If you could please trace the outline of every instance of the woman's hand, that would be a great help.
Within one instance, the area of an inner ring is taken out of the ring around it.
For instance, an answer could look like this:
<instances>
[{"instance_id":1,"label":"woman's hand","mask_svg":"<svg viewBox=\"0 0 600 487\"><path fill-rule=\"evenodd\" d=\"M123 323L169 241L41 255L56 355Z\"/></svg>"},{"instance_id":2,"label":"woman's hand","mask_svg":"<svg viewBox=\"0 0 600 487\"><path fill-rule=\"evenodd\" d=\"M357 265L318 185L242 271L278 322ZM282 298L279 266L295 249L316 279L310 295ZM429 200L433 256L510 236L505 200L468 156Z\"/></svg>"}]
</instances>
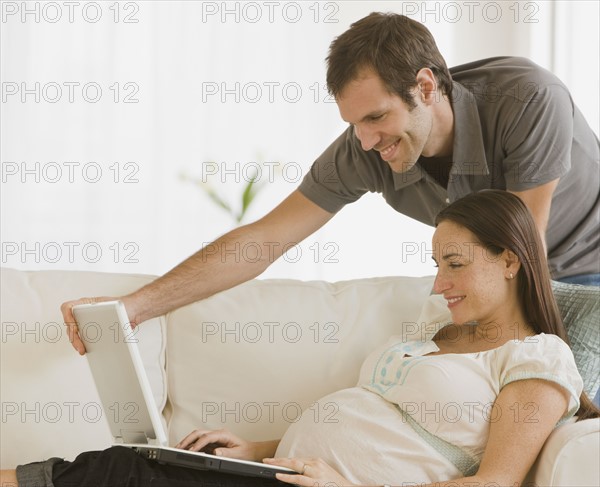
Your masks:
<instances>
[{"instance_id":1,"label":"woman's hand","mask_svg":"<svg viewBox=\"0 0 600 487\"><path fill-rule=\"evenodd\" d=\"M227 430L202 430L198 429L190 433L174 447L191 451L199 451L225 457L239 459L255 461L260 461L266 455L273 455L279 441L265 442L250 442L240 438Z\"/></svg>"},{"instance_id":2,"label":"woman's hand","mask_svg":"<svg viewBox=\"0 0 600 487\"><path fill-rule=\"evenodd\" d=\"M284 482L300 486L311 487L345 487L354 485L342 476L325 462L319 458L304 459L298 458L266 458L262 461L267 464L286 467L299 472L300 475L276 474L277 479Z\"/></svg>"}]
</instances>

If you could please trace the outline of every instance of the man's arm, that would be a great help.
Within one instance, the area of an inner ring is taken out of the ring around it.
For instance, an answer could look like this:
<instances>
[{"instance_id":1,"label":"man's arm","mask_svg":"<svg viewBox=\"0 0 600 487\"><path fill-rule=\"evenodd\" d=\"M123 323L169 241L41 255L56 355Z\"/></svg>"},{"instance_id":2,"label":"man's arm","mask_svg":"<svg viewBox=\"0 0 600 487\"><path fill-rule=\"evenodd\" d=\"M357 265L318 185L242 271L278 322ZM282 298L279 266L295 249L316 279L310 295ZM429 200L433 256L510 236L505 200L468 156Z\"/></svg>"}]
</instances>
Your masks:
<instances>
[{"instance_id":1,"label":"man's arm","mask_svg":"<svg viewBox=\"0 0 600 487\"><path fill-rule=\"evenodd\" d=\"M232 230L190 257L163 276L134 292L120 298L125 305L130 320L135 326L147 320L245 282L259 275L286 250L299 243L321 227L332 218L333 214L322 209L296 190L266 216L255 222ZM86 298L67 302L61 307L65 322L70 326L70 338L75 348L82 354L85 349L78 336L74 318L71 311L72 306L79 303L104 300L109 298ZM256 249L257 257L247 261L243 258L249 245Z\"/></svg>"},{"instance_id":2,"label":"man's arm","mask_svg":"<svg viewBox=\"0 0 600 487\"><path fill-rule=\"evenodd\" d=\"M287 249L303 240L324 225L333 215L320 208L296 190L271 212L258 221L232 230L196 253L163 276L123 299L134 323L140 323L149 319L198 300L206 298L216 293L247 281L259 275ZM242 249L253 246L260 249L260 258L244 261Z\"/></svg>"},{"instance_id":3,"label":"man's arm","mask_svg":"<svg viewBox=\"0 0 600 487\"><path fill-rule=\"evenodd\" d=\"M545 236L548 224L551 206L552 196L560 180L557 178L543 185L530 189L522 191L508 191L518 196L526 205L532 214L540 234L544 249L545 254L547 254L547 248Z\"/></svg>"}]
</instances>

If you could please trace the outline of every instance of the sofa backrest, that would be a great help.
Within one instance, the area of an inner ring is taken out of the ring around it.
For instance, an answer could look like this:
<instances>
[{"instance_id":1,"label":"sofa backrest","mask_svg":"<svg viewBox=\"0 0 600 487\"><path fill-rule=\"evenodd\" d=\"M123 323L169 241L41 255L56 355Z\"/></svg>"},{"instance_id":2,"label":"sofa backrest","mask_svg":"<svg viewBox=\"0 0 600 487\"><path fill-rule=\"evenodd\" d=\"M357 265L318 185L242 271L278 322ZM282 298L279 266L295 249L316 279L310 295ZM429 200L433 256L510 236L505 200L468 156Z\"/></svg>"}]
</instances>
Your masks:
<instances>
[{"instance_id":1,"label":"sofa backrest","mask_svg":"<svg viewBox=\"0 0 600 487\"><path fill-rule=\"evenodd\" d=\"M317 401L331 392L356 385L361 363L368 353L394 335L420 332L419 318L422 306L431 291L433 278L385 277L330 283L317 281L307 282L292 280L255 280L173 312L167 316L167 368L169 399L165 414L168 418L170 441L175 443L195 428L217 429L225 427L246 438L255 440L278 438L303 411L310 409L316 421L335 421L336 404Z\"/></svg>"}]
</instances>

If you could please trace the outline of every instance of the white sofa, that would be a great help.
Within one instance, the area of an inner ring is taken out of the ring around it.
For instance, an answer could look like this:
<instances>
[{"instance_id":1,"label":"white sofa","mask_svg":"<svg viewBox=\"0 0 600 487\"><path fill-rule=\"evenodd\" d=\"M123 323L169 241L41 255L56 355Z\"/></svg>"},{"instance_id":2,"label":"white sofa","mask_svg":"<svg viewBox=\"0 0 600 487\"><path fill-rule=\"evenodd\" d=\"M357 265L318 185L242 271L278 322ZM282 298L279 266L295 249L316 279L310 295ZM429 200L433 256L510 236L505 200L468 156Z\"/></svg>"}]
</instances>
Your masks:
<instances>
[{"instance_id":1,"label":"white sofa","mask_svg":"<svg viewBox=\"0 0 600 487\"><path fill-rule=\"evenodd\" d=\"M433 278L388 277L331 283L288 280L255 280L141 325L138 338L157 403L163 413L172 444L196 427L227 428L251 440L278 438L300 413L310 407L317 422L335 418L335 405L319 403L318 399L335 390L354 386L363 357L394 333L426 337L436 332L429 323L447 319L447 309L429 296ZM59 308L61 302L75 297L125 294L152 280L152 276L63 271L26 272L2 268L1 318L2 322L0 395L2 406L0 457L2 468L13 468L18 464L54 456L72 459L78 452L109 447L111 440L85 358L75 353L68 342ZM558 427L552 434L528 478L538 486L600 486L600 420L589 420ZM110 414L127 414L126 405L115 405Z\"/></svg>"}]
</instances>

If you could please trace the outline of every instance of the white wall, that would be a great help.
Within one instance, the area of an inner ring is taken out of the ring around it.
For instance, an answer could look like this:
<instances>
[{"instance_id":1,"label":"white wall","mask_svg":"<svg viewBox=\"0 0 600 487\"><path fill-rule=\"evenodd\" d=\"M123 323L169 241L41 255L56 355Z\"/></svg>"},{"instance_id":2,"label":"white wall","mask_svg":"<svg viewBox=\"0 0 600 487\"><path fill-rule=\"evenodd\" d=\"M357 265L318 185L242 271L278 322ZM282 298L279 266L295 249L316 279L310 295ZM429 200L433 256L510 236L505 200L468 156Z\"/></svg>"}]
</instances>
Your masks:
<instances>
[{"instance_id":1,"label":"white wall","mask_svg":"<svg viewBox=\"0 0 600 487\"><path fill-rule=\"evenodd\" d=\"M296 187L299 178L334 137L345 128L334 104L326 102L324 61L330 41L356 20L374 10L394 10L426 23L450 65L495 55L526 55L560 75L597 133L598 129L598 2L274 2L181 2L82 2L70 12L67 2L2 2L1 75L3 98L1 120L2 197L1 201L2 265L24 269L62 268L161 274L236 224L191 183L181 180L182 173L199 178L203 170L218 168L218 172L207 179L235 204L254 161L271 161L279 171L273 179L264 171L261 180L265 184L245 220L259 218ZM427 252L408 257L405 249L428 249L432 229L393 212L378 195L369 195L345 209L296 252L274 264L263 276L331 280L392 274L425 275L434 273ZM94 102L98 85L103 94ZM230 90L222 99L222 86ZM74 87L71 102L68 87Z\"/></svg>"}]
</instances>

